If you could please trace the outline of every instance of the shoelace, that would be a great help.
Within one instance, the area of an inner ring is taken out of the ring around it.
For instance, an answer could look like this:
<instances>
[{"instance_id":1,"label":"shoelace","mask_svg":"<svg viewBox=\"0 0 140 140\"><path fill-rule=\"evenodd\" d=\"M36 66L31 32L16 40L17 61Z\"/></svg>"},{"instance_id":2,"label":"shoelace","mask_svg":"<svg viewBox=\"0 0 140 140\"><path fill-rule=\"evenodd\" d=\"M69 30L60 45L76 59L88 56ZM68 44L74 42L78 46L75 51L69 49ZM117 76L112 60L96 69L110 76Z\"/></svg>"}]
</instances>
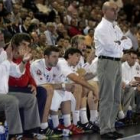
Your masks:
<instances>
[{"instance_id":1,"label":"shoelace","mask_svg":"<svg viewBox=\"0 0 140 140\"><path fill-rule=\"evenodd\" d=\"M82 130L83 130L83 127L78 124L77 123L76 127Z\"/></svg>"},{"instance_id":2,"label":"shoelace","mask_svg":"<svg viewBox=\"0 0 140 140\"><path fill-rule=\"evenodd\" d=\"M49 135L53 135L54 131L49 128L47 128L46 133L46 135L51 136Z\"/></svg>"},{"instance_id":3,"label":"shoelace","mask_svg":"<svg viewBox=\"0 0 140 140\"><path fill-rule=\"evenodd\" d=\"M85 128L92 130L94 126L92 124L88 123L85 125Z\"/></svg>"},{"instance_id":4,"label":"shoelace","mask_svg":"<svg viewBox=\"0 0 140 140\"><path fill-rule=\"evenodd\" d=\"M74 131L78 131L77 130L82 132L83 130L83 128L78 125L77 127L77 125L73 125L72 128Z\"/></svg>"},{"instance_id":5,"label":"shoelace","mask_svg":"<svg viewBox=\"0 0 140 140\"><path fill-rule=\"evenodd\" d=\"M16 140L22 140L23 136L24 135L17 135L16 138Z\"/></svg>"}]
</instances>

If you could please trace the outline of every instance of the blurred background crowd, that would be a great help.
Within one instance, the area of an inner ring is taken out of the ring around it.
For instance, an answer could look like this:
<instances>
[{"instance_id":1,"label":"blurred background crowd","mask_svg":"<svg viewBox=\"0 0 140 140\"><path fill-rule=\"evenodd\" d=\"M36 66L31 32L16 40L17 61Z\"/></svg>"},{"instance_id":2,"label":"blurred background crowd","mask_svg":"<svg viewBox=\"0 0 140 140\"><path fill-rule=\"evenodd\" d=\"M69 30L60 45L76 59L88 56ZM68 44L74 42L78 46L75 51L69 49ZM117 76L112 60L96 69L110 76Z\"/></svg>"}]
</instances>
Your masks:
<instances>
[{"instance_id":1,"label":"blurred background crowd","mask_svg":"<svg viewBox=\"0 0 140 140\"><path fill-rule=\"evenodd\" d=\"M94 29L100 21L102 17L102 13L101 9L102 5L105 0L0 0L0 26L3 30L5 42L9 42L11 38L14 34L19 33L25 32L30 34L32 38L32 45L33 50L34 58L40 58L44 49L47 45L54 45L58 46L61 50L61 55L63 55L65 49L71 46L70 40L73 36L81 34L85 36L86 40L86 44L89 48L94 46L94 38L93 40ZM139 50L140 38L140 0L109 0L116 2L120 9L119 14L117 21L123 32L133 40L133 50Z\"/></svg>"}]
</instances>

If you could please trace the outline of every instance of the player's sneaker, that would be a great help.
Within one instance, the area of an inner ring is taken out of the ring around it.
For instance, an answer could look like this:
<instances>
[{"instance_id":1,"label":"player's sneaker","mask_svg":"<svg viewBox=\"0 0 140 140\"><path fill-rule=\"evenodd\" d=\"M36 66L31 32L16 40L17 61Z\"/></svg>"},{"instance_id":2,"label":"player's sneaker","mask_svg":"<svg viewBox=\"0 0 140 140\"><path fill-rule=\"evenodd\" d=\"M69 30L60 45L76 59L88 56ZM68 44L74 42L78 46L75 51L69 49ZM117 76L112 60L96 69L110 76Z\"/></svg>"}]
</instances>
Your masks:
<instances>
[{"instance_id":1,"label":"player's sneaker","mask_svg":"<svg viewBox=\"0 0 140 140\"><path fill-rule=\"evenodd\" d=\"M93 124L89 122L88 122L84 124L83 124L80 122L78 122L78 126L79 126L86 132L98 132L99 130L99 128L96 128L98 127Z\"/></svg>"},{"instance_id":2,"label":"player's sneaker","mask_svg":"<svg viewBox=\"0 0 140 140\"><path fill-rule=\"evenodd\" d=\"M45 135L37 133L34 133L34 137L38 140L46 140L47 138Z\"/></svg>"},{"instance_id":3,"label":"player's sneaker","mask_svg":"<svg viewBox=\"0 0 140 140\"><path fill-rule=\"evenodd\" d=\"M58 137L62 137L62 130L58 129L59 128L54 129L50 129L48 126L46 129L42 130L40 130L41 135L42 134L44 134L48 137L57 138Z\"/></svg>"},{"instance_id":4,"label":"player's sneaker","mask_svg":"<svg viewBox=\"0 0 140 140\"><path fill-rule=\"evenodd\" d=\"M64 125L58 126L62 129L65 130L69 130L71 132L70 135L72 132L73 135L82 134L85 132L80 128L79 129L76 125L72 124L70 126L66 127Z\"/></svg>"}]
</instances>

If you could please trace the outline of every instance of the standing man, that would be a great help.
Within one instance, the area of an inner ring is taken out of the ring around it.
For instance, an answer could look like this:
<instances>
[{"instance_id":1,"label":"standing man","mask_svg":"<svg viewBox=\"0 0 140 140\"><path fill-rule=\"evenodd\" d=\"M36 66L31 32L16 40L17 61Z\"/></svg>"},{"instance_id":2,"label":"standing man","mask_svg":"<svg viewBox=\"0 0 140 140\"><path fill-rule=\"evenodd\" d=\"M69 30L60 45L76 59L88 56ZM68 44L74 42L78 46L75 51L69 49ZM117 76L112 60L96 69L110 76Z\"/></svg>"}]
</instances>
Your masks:
<instances>
[{"instance_id":1,"label":"standing man","mask_svg":"<svg viewBox=\"0 0 140 140\"><path fill-rule=\"evenodd\" d=\"M118 9L117 5L115 3L111 2L105 2L103 5L102 9L104 17L103 17L101 21L96 28L95 31L94 37L96 50L96 54L99 58L98 63L97 74L98 74L100 90L99 93L99 101L100 129L100 133L102 138L113 139L123 137L123 135L115 131L115 122L117 115L121 98L121 83L122 79L121 70L121 63L120 59L122 56L124 48L125 49L130 49L132 46L131 40L123 35L122 31L121 30L118 26L115 21L117 19Z\"/></svg>"}]
</instances>

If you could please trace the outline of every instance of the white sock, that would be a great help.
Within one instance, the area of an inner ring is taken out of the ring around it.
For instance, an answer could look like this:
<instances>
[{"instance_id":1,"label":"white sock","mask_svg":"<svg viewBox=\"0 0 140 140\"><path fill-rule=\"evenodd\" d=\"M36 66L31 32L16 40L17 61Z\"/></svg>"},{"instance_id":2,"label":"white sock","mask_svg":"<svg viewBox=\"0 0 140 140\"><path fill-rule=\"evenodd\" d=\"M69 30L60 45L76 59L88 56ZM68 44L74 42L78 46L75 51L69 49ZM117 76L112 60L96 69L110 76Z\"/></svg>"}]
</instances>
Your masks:
<instances>
[{"instance_id":1,"label":"white sock","mask_svg":"<svg viewBox=\"0 0 140 140\"><path fill-rule=\"evenodd\" d=\"M125 115L123 111L121 111L123 110L119 111L118 116L119 119L121 119L125 118Z\"/></svg>"},{"instance_id":2,"label":"white sock","mask_svg":"<svg viewBox=\"0 0 140 140\"><path fill-rule=\"evenodd\" d=\"M67 115L63 115L64 122L64 126L67 127L71 125L71 123L70 114L65 114Z\"/></svg>"},{"instance_id":3,"label":"white sock","mask_svg":"<svg viewBox=\"0 0 140 140\"><path fill-rule=\"evenodd\" d=\"M129 106L128 109L129 110L131 111L132 110L132 106Z\"/></svg>"},{"instance_id":4,"label":"white sock","mask_svg":"<svg viewBox=\"0 0 140 140\"><path fill-rule=\"evenodd\" d=\"M74 110L76 111L72 112L73 120L73 124L77 125L77 123L79 120L79 110Z\"/></svg>"},{"instance_id":5,"label":"white sock","mask_svg":"<svg viewBox=\"0 0 140 140\"><path fill-rule=\"evenodd\" d=\"M95 122L98 116L98 111L96 110L90 110L90 120L91 122Z\"/></svg>"},{"instance_id":6,"label":"white sock","mask_svg":"<svg viewBox=\"0 0 140 140\"><path fill-rule=\"evenodd\" d=\"M81 123L84 124L88 122L87 113L87 112L86 108L82 108L80 111L80 113Z\"/></svg>"},{"instance_id":7,"label":"white sock","mask_svg":"<svg viewBox=\"0 0 140 140\"><path fill-rule=\"evenodd\" d=\"M51 115L52 121L53 122L53 126L54 128L58 127L59 123L58 115Z\"/></svg>"},{"instance_id":8,"label":"white sock","mask_svg":"<svg viewBox=\"0 0 140 140\"><path fill-rule=\"evenodd\" d=\"M42 128L40 129L46 129L48 126L48 122L44 122L46 123L41 123L40 127Z\"/></svg>"}]
</instances>

